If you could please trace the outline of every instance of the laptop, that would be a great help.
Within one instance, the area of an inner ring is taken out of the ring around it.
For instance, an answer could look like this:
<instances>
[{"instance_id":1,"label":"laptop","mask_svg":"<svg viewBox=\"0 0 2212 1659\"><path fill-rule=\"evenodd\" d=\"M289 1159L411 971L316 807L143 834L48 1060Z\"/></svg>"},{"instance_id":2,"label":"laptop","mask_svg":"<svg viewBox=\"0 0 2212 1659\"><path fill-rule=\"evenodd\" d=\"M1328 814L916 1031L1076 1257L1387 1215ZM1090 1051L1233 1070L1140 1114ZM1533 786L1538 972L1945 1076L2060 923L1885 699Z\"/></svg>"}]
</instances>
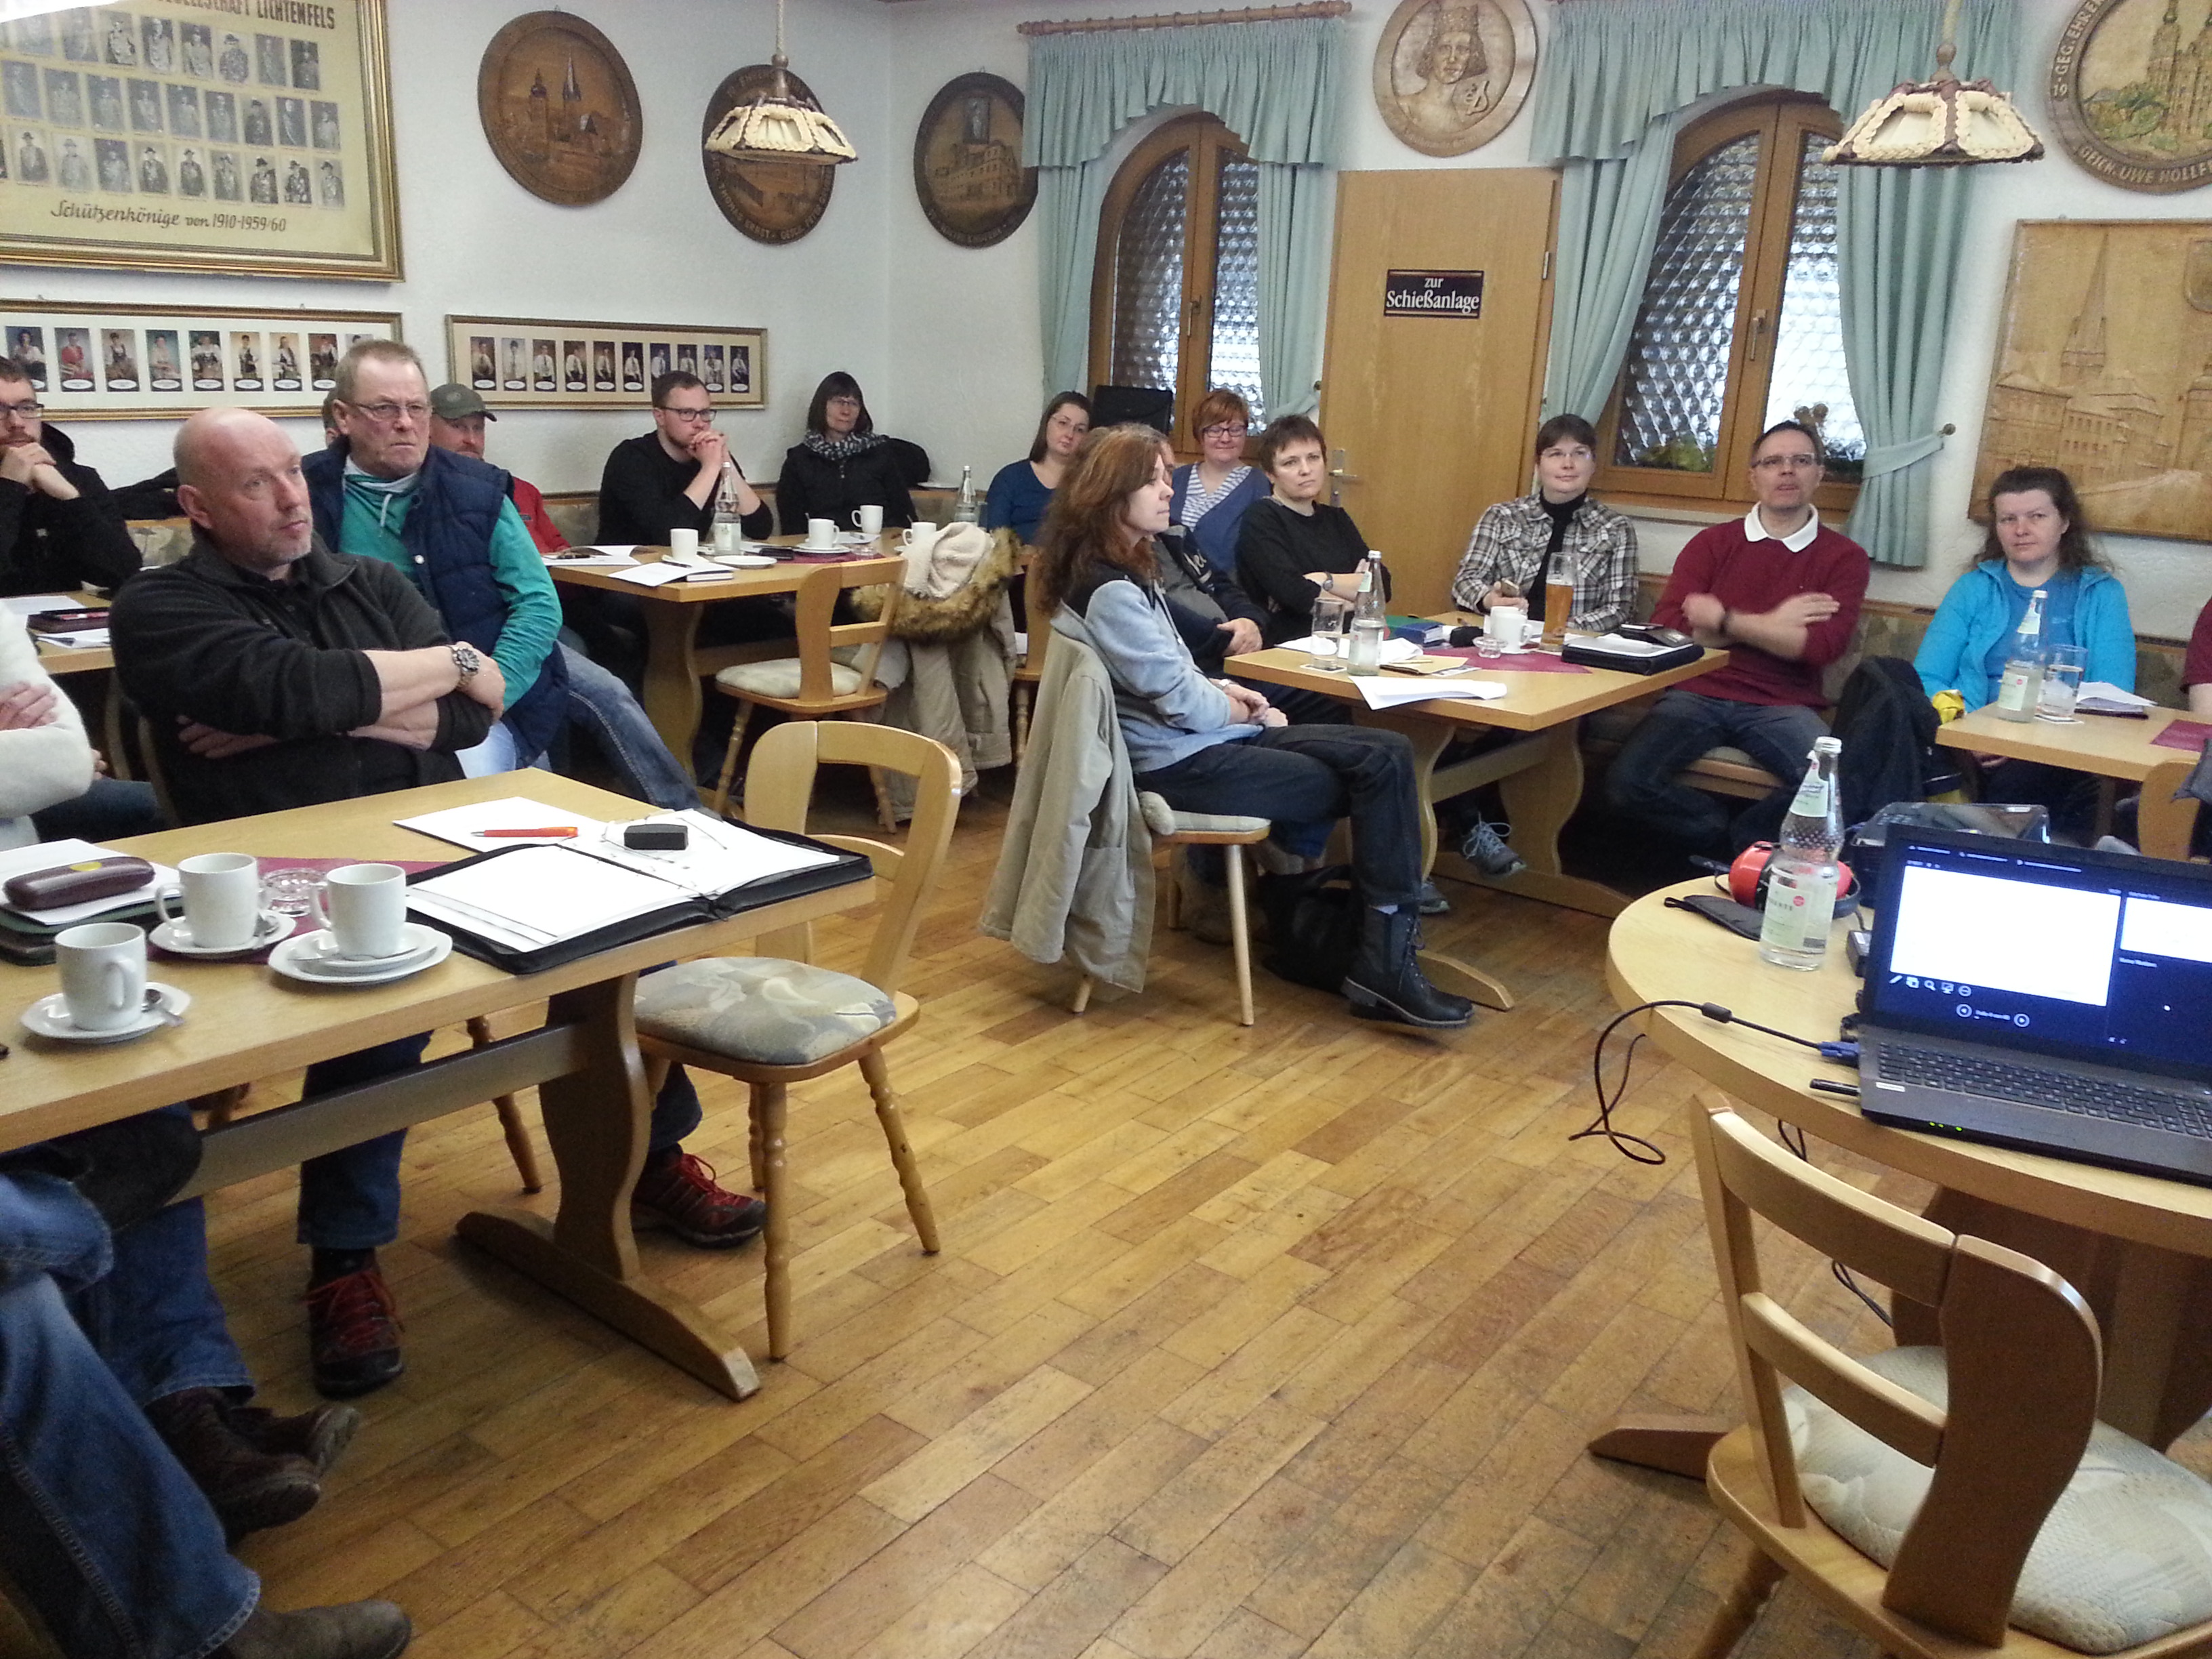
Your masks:
<instances>
[{"instance_id":1,"label":"laptop","mask_svg":"<svg viewBox=\"0 0 2212 1659\"><path fill-rule=\"evenodd\" d=\"M2146 1173L2212 1183L2212 867L1944 831L1893 831L1882 861L1859 1024L1862 1111L1878 1122Z\"/></svg>"}]
</instances>

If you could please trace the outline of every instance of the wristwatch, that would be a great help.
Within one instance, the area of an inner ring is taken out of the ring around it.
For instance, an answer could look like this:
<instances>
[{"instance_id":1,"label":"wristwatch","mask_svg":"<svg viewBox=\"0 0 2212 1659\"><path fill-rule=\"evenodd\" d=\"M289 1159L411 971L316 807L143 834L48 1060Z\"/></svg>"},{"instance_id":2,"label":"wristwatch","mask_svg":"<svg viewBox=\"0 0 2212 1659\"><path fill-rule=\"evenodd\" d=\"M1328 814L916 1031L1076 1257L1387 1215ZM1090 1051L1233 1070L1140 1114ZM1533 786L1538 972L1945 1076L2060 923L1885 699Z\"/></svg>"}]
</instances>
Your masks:
<instances>
[{"instance_id":1,"label":"wristwatch","mask_svg":"<svg viewBox=\"0 0 2212 1659\"><path fill-rule=\"evenodd\" d=\"M460 643L451 647L452 659L458 673L459 685L465 687L479 672L483 665L481 657L471 645Z\"/></svg>"}]
</instances>

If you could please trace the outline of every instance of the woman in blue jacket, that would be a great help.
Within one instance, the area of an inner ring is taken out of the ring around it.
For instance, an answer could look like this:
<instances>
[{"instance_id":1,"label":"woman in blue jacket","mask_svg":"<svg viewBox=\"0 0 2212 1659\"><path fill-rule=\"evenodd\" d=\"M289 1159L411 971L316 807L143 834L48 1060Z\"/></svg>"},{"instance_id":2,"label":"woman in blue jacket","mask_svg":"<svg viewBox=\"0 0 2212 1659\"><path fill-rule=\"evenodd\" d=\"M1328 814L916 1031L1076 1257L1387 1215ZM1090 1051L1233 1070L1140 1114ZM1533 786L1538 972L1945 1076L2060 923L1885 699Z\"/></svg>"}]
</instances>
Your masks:
<instances>
[{"instance_id":1,"label":"woman in blue jacket","mask_svg":"<svg viewBox=\"0 0 2212 1659\"><path fill-rule=\"evenodd\" d=\"M2136 649L2124 586L2094 544L2073 485L2065 473L2055 468L2027 465L2005 471L1992 482L1988 496L1989 528L1980 557L1948 590L1924 636L1914 665L1929 696L1955 689L1970 712L1993 701L2017 629L2035 589L2046 591L2041 638L2044 646L2074 645L2087 649L2085 679L2134 690ZM1985 799L2045 804L2071 819L2084 793L2082 775L2063 769L2015 761L1993 765L1984 776Z\"/></svg>"}]
</instances>

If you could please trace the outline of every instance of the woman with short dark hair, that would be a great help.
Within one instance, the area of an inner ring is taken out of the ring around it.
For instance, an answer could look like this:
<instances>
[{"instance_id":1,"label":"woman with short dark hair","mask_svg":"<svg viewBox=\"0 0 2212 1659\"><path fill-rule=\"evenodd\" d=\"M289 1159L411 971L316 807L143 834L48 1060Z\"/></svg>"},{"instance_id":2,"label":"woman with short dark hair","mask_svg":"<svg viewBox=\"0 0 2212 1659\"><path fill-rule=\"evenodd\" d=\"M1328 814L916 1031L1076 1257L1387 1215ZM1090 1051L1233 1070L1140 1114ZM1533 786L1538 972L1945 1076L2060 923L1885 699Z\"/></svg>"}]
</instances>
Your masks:
<instances>
[{"instance_id":1,"label":"woman with short dark hair","mask_svg":"<svg viewBox=\"0 0 2212 1659\"><path fill-rule=\"evenodd\" d=\"M1352 819L1353 873L1363 921L1358 955L1340 988L1360 1017L1437 1030L1460 1030L1472 1019L1472 1004L1431 986L1417 963L1420 842L1412 748L1401 734L1353 726L1290 725L1258 690L1200 673L1160 592L1153 539L1169 528L1172 481L1157 431L1126 424L1097 434L1055 496L1032 572L1039 616L1052 616L1054 629L1098 653L1115 688L1117 718L1138 789L1159 794L1178 811L1263 816L1273 820L1275 841L1293 854L1318 854L1337 817Z\"/></svg>"},{"instance_id":2,"label":"woman with short dark hair","mask_svg":"<svg viewBox=\"0 0 2212 1659\"><path fill-rule=\"evenodd\" d=\"M785 535L805 534L810 517L831 519L843 530L856 529L855 509L866 505L882 507L885 527L905 527L916 520L909 489L928 479L929 459L921 447L875 432L859 383L848 374L837 370L824 377L815 391L807 412L807 431L801 441L787 451L775 493L779 523Z\"/></svg>"},{"instance_id":3,"label":"woman with short dark hair","mask_svg":"<svg viewBox=\"0 0 2212 1659\"><path fill-rule=\"evenodd\" d=\"M1571 573L1576 588L1571 616L1560 620L1581 631L1605 634L1633 615L1638 568L1636 532L1631 520L1593 499L1587 491L1596 470L1596 434L1588 420L1569 414L1553 416L1540 426L1534 443L1535 492L1488 507L1480 517L1454 580L1452 601L1462 611L1484 612L1502 598L1523 597L1531 620L1545 621L1547 580L1554 568Z\"/></svg>"},{"instance_id":4,"label":"woman with short dark hair","mask_svg":"<svg viewBox=\"0 0 2212 1659\"><path fill-rule=\"evenodd\" d=\"M1243 397L1228 388L1210 389L1193 414L1192 427L1200 444L1200 459L1174 469L1170 523L1182 528L1188 543L1217 570L1233 577L1242 519L1249 506L1267 494L1267 482L1261 471L1245 462L1245 451L1251 422L1249 406Z\"/></svg>"},{"instance_id":5,"label":"woman with short dark hair","mask_svg":"<svg viewBox=\"0 0 2212 1659\"><path fill-rule=\"evenodd\" d=\"M1034 544L1054 495L1091 429L1091 409L1089 400L1079 392L1069 391L1058 393L1046 405L1027 459L1008 464L994 475L988 492L982 522L984 529L1011 528L1023 544Z\"/></svg>"},{"instance_id":6,"label":"woman with short dark hair","mask_svg":"<svg viewBox=\"0 0 2212 1659\"><path fill-rule=\"evenodd\" d=\"M1315 600L1324 592L1349 600L1356 596L1368 545L1348 512L1321 500L1328 482L1325 437L1317 424L1306 416L1281 416L1263 432L1257 448L1258 464L1268 479L1271 490L1246 513L1237 544L1237 580L1266 612L1263 641L1269 647L1310 634ZM1383 572L1385 599L1389 592L1388 568Z\"/></svg>"}]
</instances>

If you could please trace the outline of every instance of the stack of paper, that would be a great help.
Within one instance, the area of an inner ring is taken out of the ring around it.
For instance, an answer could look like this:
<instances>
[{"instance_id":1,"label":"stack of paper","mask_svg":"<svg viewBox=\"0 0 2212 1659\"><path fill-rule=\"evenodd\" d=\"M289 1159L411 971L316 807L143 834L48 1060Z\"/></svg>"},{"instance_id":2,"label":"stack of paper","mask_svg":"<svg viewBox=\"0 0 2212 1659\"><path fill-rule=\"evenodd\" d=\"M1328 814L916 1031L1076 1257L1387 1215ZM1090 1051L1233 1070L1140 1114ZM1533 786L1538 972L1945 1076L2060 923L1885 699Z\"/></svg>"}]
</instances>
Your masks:
<instances>
[{"instance_id":1,"label":"stack of paper","mask_svg":"<svg viewBox=\"0 0 2212 1659\"><path fill-rule=\"evenodd\" d=\"M1417 678L1363 676L1351 678L1370 708L1385 708L1431 701L1450 700L1489 700L1508 696L1510 688L1504 683L1431 676Z\"/></svg>"},{"instance_id":2,"label":"stack of paper","mask_svg":"<svg viewBox=\"0 0 2212 1659\"><path fill-rule=\"evenodd\" d=\"M2075 705L2076 711L2102 714L2125 714L2148 709L2154 706L2151 699L2141 696L2105 682L2088 682L2080 685Z\"/></svg>"},{"instance_id":3,"label":"stack of paper","mask_svg":"<svg viewBox=\"0 0 2212 1659\"><path fill-rule=\"evenodd\" d=\"M576 568L628 567L636 565L634 545L596 545L573 549L560 554L547 556L547 563Z\"/></svg>"}]
</instances>

